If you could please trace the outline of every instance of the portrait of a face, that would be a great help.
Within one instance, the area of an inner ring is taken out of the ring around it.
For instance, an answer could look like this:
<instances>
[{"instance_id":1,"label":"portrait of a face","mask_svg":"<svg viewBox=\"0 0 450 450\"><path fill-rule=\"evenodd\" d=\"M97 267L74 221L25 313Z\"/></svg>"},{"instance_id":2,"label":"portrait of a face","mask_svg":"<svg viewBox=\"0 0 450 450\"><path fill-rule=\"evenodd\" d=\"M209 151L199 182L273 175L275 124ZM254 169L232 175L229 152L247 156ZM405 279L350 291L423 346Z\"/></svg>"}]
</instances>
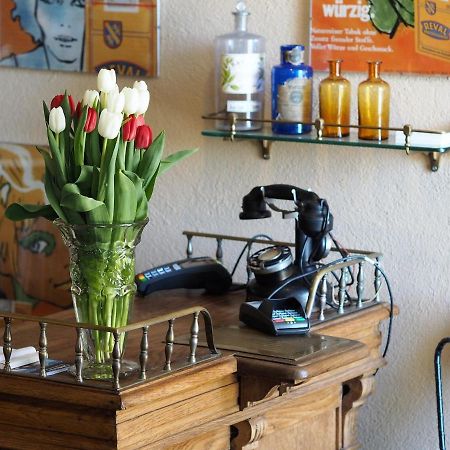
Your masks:
<instances>
[{"instance_id":1,"label":"portrait of a face","mask_svg":"<svg viewBox=\"0 0 450 450\"><path fill-rule=\"evenodd\" d=\"M72 64L79 60L83 52L84 26L84 8L85 4L84 0L37 0L36 19L42 32L42 41L50 61L54 58L61 63Z\"/></svg>"},{"instance_id":2,"label":"portrait of a face","mask_svg":"<svg viewBox=\"0 0 450 450\"><path fill-rule=\"evenodd\" d=\"M8 0L14 5L10 12L12 20L19 21L21 29L31 37L35 46L29 51L21 53L14 53L0 60L0 65L5 66L74 71L82 71L84 63L85 13L85 0Z\"/></svg>"}]
</instances>

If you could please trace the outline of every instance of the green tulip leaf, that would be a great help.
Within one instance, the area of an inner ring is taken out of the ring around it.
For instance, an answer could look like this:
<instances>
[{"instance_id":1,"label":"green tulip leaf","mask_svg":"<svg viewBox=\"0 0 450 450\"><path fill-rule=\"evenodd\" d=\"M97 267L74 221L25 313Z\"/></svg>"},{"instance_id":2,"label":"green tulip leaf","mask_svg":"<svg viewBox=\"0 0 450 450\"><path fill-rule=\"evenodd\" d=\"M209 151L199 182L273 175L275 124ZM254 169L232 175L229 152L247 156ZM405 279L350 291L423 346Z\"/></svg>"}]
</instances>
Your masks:
<instances>
[{"instance_id":1,"label":"green tulip leaf","mask_svg":"<svg viewBox=\"0 0 450 450\"><path fill-rule=\"evenodd\" d=\"M69 175L72 167L71 159L69 159L69 155L65 155L65 152L72 148L71 136L72 130L72 112L68 98L67 92L65 92L63 100L61 105L65 116L66 126L64 130L60 135L60 146L63 141L64 149L64 153L61 154L66 156L62 158L66 162L66 166L68 169Z\"/></svg>"},{"instance_id":2,"label":"green tulip leaf","mask_svg":"<svg viewBox=\"0 0 450 450\"><path fill-rule=\"evenodd\" d=\"M160 133L147 150L145 150L136 172L144 181L144 190L149 185L153 177L158 170L164 148L165 139L165 135L164 131Z\"/></svg>"},{"instance_id":3,"label":"green tulip leaf","mask_svg":"<svg viewBox=\"0 0 450 450\"><path fill-rule=\"evenodd\" d=\"M134 146L134 141L129 141L127 144L126 152L125 157L125 167L127 171L129 171L133 169L133 164L135 152L136 152Z\"/></svg>"},{"instance_id":4,"label":"green tulip leaf","mask_svg":"<svg viewBox=\"0 0 450 450\"><path fill-rule=\"evenodd\" d=\"M78 212L85 212L90 211L102 205L104 203L92 198L82 195L77 185L73 183L67 183L63 188L61 192L61 206L72 210Z\"/></svg>"},{"instance_id":5,"label":"green tulip leaf","mask_svg":"<svg viewBox=\"0 0 450 450\"><path fill-rule=\"evenodd\" d=\"M68 222L67 217L60 205L60 199L59 201L60 194L52 181L50 173L46 171L44 179L44 185L46 196L49 202L53 208L56 213L63 221Z\"/></svg>"},{"instance_id":6,"label":"green tulip leaf","mask_svg":"<svg viewBox=\"0 0 450 450\"><path fill-rule=\"evenodd\" d=\"M101 158L100 171L98 187L98 194L97 199L104 202L107 192L108 182L112 180L112 200L113 198L113 183L115 167L118 149L119 141L118 137L114 140L108 140L106 147L103 151ZM111 190L107 193L111 194ZM106 200L104 204L107 204Z\"/></svg>"},{"instance_id":7,"label":"green tulip leaf","mask_svg":"<svg viewBox=\"0 0 450 450\"><path fill-rule=\"evenodd\" d=\"M163 160L161 162L161 166L158 172L158 176L164 173L176 164L186 158L197 152L198 148L193 149L182 150L169 155Z\"/></svg>"},{"instance_id":8,"label":"green tulip leaf","mask_svg":"<svg viewBox=\"0 0 450 450\"><path fill-rule=\"evenodd\" d=\"M382 33L386 33L392 36L394 35L399 23L397 12L390 0L370 0L370 17L373 24L376 29Z\"/></svg>"},{"instance_id":9,"label":"green tulip leaf","mask_svg":"<svg viewBox=\"0 0 450 450\"><path fill-rule=\"evenodd\" d=\"M120 140L117 158L117 164L116 162L117 169L121 170L125 170L125 163L127 147L127 141L123 141L120 137Z\"/></svg>"},{"instance_id":10,"label":"green tulip leaf","mask_svg":"<svg viewBox=\"0 0 450 450\"><path fill-rule=\"evenodd\" d=\"M47 105L44 100L43 103L43 107L45 122L47 127L48 127L49 121L49 110Z\"/></svg>"},{"instance_id":11,"label":"green tulip leaf","mask_svg":"<svg viewBox=\"0 0 450 450\"><path fill-rule=\"evenodd\" d=\"M15 221L19 221L27 219L32 219L42 217L46 219L51 221L55 220L58 216L55 211L51 205L39 205L27 204L13 203L6 208L5 215L8 219Z\"/></svg>"},{"instance_id":12,"label":"green tulip leaf","mask_svg":"<svg viewBox=\"0 0 450 450\"><path fill-rule=\"evenodd\" d=\"M144 191L143 186L143 180L139 177L133 172L128 171L124 171L124 173L133 183L136 193L137 205L136 216L135 220L138 221L144 220L147 216L148 212L148 205L147 198Z\"/></svg>"},{"instance_id":13,"label":"green tulip leaf","mask_svg":"<svg viewBox=\"0 0 450 450\"><path fill-rule=\"evenodd\" d=\"M92 194L93 175L94 169L92 166L84 165L81 168L80 174L78 178L75 183L78 187L82 195L90 197Z\"/></svg>"},{"instance_id":14,"label":"green tulip leaf","mask_svg":"<svg viewBox=\"0 0 450 450\"><path fill-rule=\"evenodd\" d=\"M134 150L132 154L132 160L131 169L129 170L136 171L140 163L142 155L143 155L144 151L145 150L138 149L134 149Z\"/></svg>"},{"instance_id":15,"label":"green tulip leaf","mask_svg":"<svg viewBox=\"0 0 450 450\"><path fill-rule=\"evenodd\" d=\"M53 133L50 128L47 128L47 134L49 143L50 151L51 149L52 158L55 162L55 170L56 174L55 178L58 186L61 187L68 182L67 181L65 170L65 166L61 156L60 150Z\"/></svg>"},{"instance_id":16,"label":"green tulip leaf","mask_svg":"<svg viewBox=\"0 0 450 450\"><path fill-rule=\"evenodd\" d=\"M43 158L44 160L46 170L50 172L50 173L54 178L56 175L56 170L55 163L47 149L37 146L36 148Z\"/></svg>"},{"instance_id":17,"label":"green tulip leaf","mask_svg":"<svg viewBox=\"0 0 450 450\"><path fill-rule=\"evenodd\" d=\"M86 160L89 165L100 167L100 159L101 157L99 145L99 136L97 128L96 128L86 135L86 141L85 150Z\"/></svg>"},{"instance_id":18,"label":"green tulip leaf","mask_svg":"<svg viewBox=\"0 0 450 450\"><path fill-rule=\"evenodd\" d=\"M151 180L148 184L145 189L145 193L146 195L147 201L149 201L153 193L157 178L160 173L161 167L162 162L161 162L156 173L154 175Z\"/></svg>"},{"instance_id":19,"label":"green tulip leaf","mask_svg":"<svg viewBox=\"0 0 450 450\"><path fill-rule=\"evenodd\" d=\"M103 203L96 208L95 208L90 211L86 212L87 222L87 223L94 224L107 224L112 222L112 221L107 208L105 204Z\"/></svg>"},{"instance_id":20,"label":"green tulip leaf","mask_svg":"<svg viewBox=\"0 0 450 450\"><path fill-rule=\"evenodd\" d=\"M137 206L137 199L136 190L133 182L126 176L122 170L116 171L114 182L114 193L115 205L113 218L115 223L130 223L135 222Z\"/></svg>"},{"instance_id":21,"label":"green tulip leaf","mask_svg":"<svg viewBox=\"0 0 450 450\"><path fill-rule=\"evenodd\" d=\"M100 172L100 168L95 166L93 167L92 176L91 195L90 196L94 198L96 197L98 191L99 177Z\"/></svg>"},{"instance_id":22,"label":"green tulip leaf","mask_svg":"<svg viewBox=\"0 0 450 450\"><path fill-rule=\"evenodd\" d=\"M83 166L84 162L85 143L84 138L86 134L84 133L84 129L87 117L88 107L84 106L80 119L78 122L75 134L74 143L74 157L75 163L79 166Z\"/></svg>"}]
</instances>

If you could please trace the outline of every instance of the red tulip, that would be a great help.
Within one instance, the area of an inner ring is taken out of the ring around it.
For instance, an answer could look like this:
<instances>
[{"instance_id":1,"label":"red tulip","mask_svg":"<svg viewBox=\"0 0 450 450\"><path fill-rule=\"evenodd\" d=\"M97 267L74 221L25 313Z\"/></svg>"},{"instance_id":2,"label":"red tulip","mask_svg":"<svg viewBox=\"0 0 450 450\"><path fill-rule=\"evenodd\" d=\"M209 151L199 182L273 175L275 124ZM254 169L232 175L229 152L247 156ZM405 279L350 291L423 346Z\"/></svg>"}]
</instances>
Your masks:
<instances>
[{"instance_id":1,"label":"red tulip","mask_svg":"<svg viewBox=\"0 0 450 450\"><path fill-rule=\"evenodd\" d=\"M144 125L145 125L144 115L143 117L143 115L140 115L136 116L137 127Z\"/></svg>"},{"instance_id":2,"label":"red tulip","mask_svg":"<svg viewBox=\"0 0 450 450\"><path fill-rule=\"evenodd\" d=\"M137 128L135 142L135 148L141 149L146 148L150 147L149 146L152 142L152 132L151 128L147 125L142 125Z\"/></svg>"},{"instance_id":3,"label":"red tulip","mask_svg":"<svg viewBox=\"0 0 450 450\"><path fill-rule=\"evenodd\" d=\"M97 113L96 109L89 107L88 109L85 126L84 125L84 130L87 134L88 133L92 132L95 128L97 123Z\"/></svg>"},{"instance_id":4,"label":"red tulip","mask_svg":"<svg viewBox=\"0 0 450 450\"><path fill-rule=\"evenodd\" d=\"M80 119L82 112L82 103L79 101L77 104L75 112L75 116L76 115L78 119Z\"/></svg>"},{"instance_id":5,"label":"red tulip","mask_svg":"<svg viewBox=\"0 0 450 450\"><path fill-rule=\"evenodd\" d=\"M51 109L54 108L61 106L64 99L64 94L59 94L61 95L57 95L52 99L51 104ZM69 103L71 111L71 115L74 115L75 109L75 104L73 99L71 95L69 95L68 98Z\"/></svg>"},{"instance_id":6,"label":"red tulip","mask_svg":"<svg viewBox=\"0 0 450 450\"><path fill-rule=\"evenodd\" d=\"M138 122L136 118L132 115L130 115L126 120L123 126L122 132L124 141L130 141L135 139L138 126Z\"/></svg>"}]
</instances>

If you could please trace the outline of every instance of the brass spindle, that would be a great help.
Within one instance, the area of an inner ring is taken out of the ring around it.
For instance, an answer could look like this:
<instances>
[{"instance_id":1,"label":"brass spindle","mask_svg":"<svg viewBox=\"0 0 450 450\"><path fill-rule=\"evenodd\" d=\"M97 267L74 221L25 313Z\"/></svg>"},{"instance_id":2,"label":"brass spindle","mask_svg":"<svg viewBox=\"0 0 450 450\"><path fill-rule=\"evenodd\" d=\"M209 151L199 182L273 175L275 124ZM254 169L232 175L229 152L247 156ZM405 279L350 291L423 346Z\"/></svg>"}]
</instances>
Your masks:
<instances>
[{"instance_id":1,"label":"brass spindle","mask_svg":"<svg viewBox=\"0 0 450 450\"><path fill-rule=\"evenodd\" d=\"M193 254L193 249L192 240L193 236L191 235L187 235L187 247L186 252L187 258L191 258Z\"/></svg>"},{"instance_id":2,"label":"brass spindle","mask_svg":"<svg viewBox=\"0 0 450 450\"><path fill-rule=\"evenodd\" d=\"M173 327L174 319L171 319L167 322L169 323L168 330L166 336L165 354L166 360L164 368L164 370L169 371L171 370L171 360L173 351L174 339L174 329Z\"/></svg>"},{"instance_id":3,"label":"brass spindle","mask_svg":"<svg viewBox=\"0 0 450 450\"><path fill-rule=\"evenodd\" d=\"M221 238L217 238L216 258L219 262L223 262L223 241Z\"/></svg>"},{"instance_id":4,"label":"brass spindle","mask_svg":"<svg viewBox=\"0 0 450 450\"><path fill-rule=\"evenodd\" d=\"M363 301L364 293L364 284L365 280L364 271L364 264L365 263L361 262L358 264L359 268L357 278L357 307L361 309Z\"/></svg>"},{"instance_id":5,"label":"brass spindle","mask_svg":"<svg viewBox=\"0 0 450 450\"><path fill-rule=\"evenodd\" d=\"M379 292L381 285L381 272L378 265L381 263L381 259L382 258L378 257L376 259L378 264L375 266L374 283L375 295L375 299L378 303L380 301L380 297Z\"/></svg>"},{"instance_id":6,"label":"brass spindle","mask_svg":"<svg viewBox=\"0 0 450 450\"><path fill-rule=\"evenodd\" d=\"M143 379L142 380L146 378L146 367L148 359L148 334L149 326L144 326L142 329L142 335L140 347L140 354L139 358L140 364L140 379Z\"/></svg>"},{"instance_id":7,"label":"brass spindle","mask_svg":"<svg viewBox=\"0 0 450 450\"><path fill-rule=\"evenodd\" d=\"M318 140L322 140L323 135L323 131L324 125L325 124L324 119L320 118L319 118L315 120L314 125L314 126L316 130L316 136Z\"/></svg>"},{"instance_id":8,"label":"brass spindle","mask_svg":"<svg viewBox=\"0 0 450 450\"><path fill-rule=\"evenodd\" d=\"M193 320L190 332L191 332L190 339L190 351L189 362L191 363L195 363L196 361L196 353L198 342L199 324L198 320L199 316L199 312L195 312L193 315Z\"/></svg>"},{"instance_id":9,"label":"brass spindle","mask_svg":"<svg viewBox=\"0 0 450 450\"><path fill-rule=\"evenodd\" d=\"M44 322L39 322L40 327L39 348L40 373L40 377L46 377L46 364L48 356L47 347L48 344L47 339L46 329L48 324Z\"/></svg>"},{"instance_id":10,"label":"brass spindle","mask_svg":"<svg viewBox=\"0 0 450 450\"><path fill-rule=\"evenodd\" d=\"M4 320L5 326L3 340L3 352L5 359L4 370L10 373L11 369L10 363L12 351L12 334L11 327L12 319L9 317L5 317Z\"/></svg>"},{"instance_id":11,"label":"brass spindle","mask_svg":"<svg viewBox=\"0 0 450 450\"><path fill-rule=\"evenodd\" d=\"M339 303L339 307L338 311L339 315L344 313L344 306L346 290L346 269L345 267L341 269L341 273L339 281L338 299Z\"/></svg>"},{"instance_id":12,"label":"brass spindle","mask_svg":"<svg viewBox=\"0 0 450 450\"><path fill-rule=\"evenodd\" d=\"M321 281L320 288L320 293L319 297L320 309L319 320L322 321L325 319L324 315L324 311L326 306L327 294L327 287L328 289L327 282L327 274L325 274L322 279Z\"/></svg>"},{"instance_id":13,"label":"brass spindle","mask_svg":"<svg viewBox=\"0 0 450 450\"><path fill-rule=\"evenodd\" d=\"M120 377L121 361L120 340L121 334L115 331L113 333L114 340L114 344L112 356L113 383L114 389L119 390L120 388L119 375Z\"/></svg>"},{"instance_id":14,"label":"brass spindle","mask_svg":"<svg viewBox=\"0 0 450 450\"><path fill-rule=\"evenodd\" d=\"M76 328L77 337L76 341L75 352L75 360L76 380L80 383L84 382L83 381L82 375L83 363L84 363L83 358L83 350L82 333L82 329L80 328Z\"/></svg>"}]
</instances>

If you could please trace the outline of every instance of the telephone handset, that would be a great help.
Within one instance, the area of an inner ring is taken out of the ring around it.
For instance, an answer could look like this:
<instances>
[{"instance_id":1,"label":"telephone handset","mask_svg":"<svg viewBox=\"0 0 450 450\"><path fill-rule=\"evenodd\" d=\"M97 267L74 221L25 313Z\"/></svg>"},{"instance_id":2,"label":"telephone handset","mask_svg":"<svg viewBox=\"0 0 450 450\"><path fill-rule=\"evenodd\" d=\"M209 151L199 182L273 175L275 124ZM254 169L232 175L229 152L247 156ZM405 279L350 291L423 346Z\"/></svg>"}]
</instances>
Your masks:
<instances>
[{"instance_id":1,"label":"telephone handset","mask_svg":"<svg viewBox=\"0 0 450 450\"><path fill-rule=\"evenodd\" d=\"M247 301L294 297L305 309L309 290L309 282L308 275L317 269L317 263L328 254L331 247L331 240L328 235L333 227L333 217L329 210L327 201L314 193L291 185L277 184L265 186L258 186L254 188L243 198L240 219L247 220L267 218L271 216L271 210L281 213L283 218L293 218L295 222L295 257L293 257L289 247L279 246L272 246L261 250L252 255L248 261L248 266L255 278L247 285ZM294 202L292 210L286 210L278 207L274 204L274 200L285 200Z\"/></svg>"}]
</instances>

